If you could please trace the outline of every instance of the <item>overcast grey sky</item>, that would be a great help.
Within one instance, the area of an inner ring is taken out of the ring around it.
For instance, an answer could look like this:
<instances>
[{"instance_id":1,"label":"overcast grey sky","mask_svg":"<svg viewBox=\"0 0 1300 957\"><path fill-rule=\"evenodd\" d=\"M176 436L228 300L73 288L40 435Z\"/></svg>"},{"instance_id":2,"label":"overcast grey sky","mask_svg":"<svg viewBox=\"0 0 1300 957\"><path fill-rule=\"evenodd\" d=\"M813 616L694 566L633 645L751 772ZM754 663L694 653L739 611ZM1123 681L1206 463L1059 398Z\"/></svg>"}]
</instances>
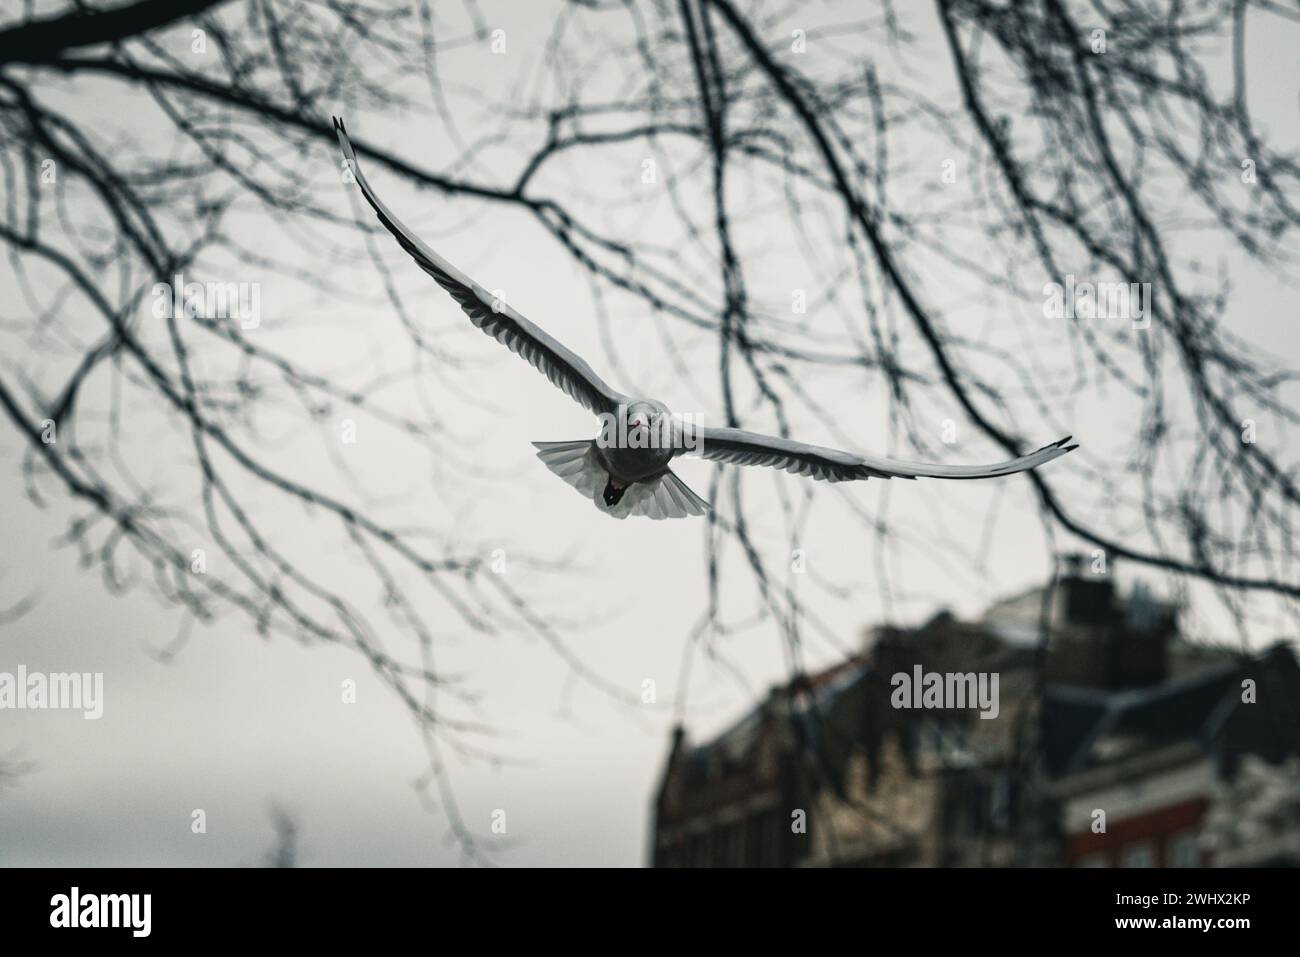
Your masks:
<instances>
[{"instance_id":1,"label":"overcast grey sky","mask_svg":"<svg viewBox=\"0 0 1300 957\"><path fill-rule=\"evenodd\" d=\"M414 789L427 761L409 714L353 651L264 638L237 615L199 629L169 664L156 657L176 633L179 614L143 589L114 597L59 539L72 512L57 495L39 509L24 494L15 437L0 435L0 607L35 592L35 609L0 631L0 670L104 672L103 719L56 711L0 712L0 752L15 749L35 766L0 797L0 865L253 864L274 840L267 805L279 801L300 816L303 864L454 864L460 859L442 818ZM503 548L509 580L561 623L562 637L587 666L633 696L653 680L658 703L629 711L579 679L544 640L520 628L484 637L449 619L440 637L440 665L482 691L481 711L498 731L488 744L505 762L451 760L452 777L465 820L486 833L494 810L506 811L508 841L497 860L516 865L643 864L651 796L666 748L687 637L706 603L704 522L611 521L537 463L529 442L594 436L591 417L517 358L469 326L453 303L382 236L377 242L405 301L461 364L437 389L438 412L471 441L463 454L495 476L490 482L439 480L454 464L407 460L388 431L362 423L356 444L327 449L318 435L267 430L267 456L304 463L325 487L351 494L330 464L339 455L387 515L425 523L485 551ZM847 493L873 509L887 495L892 518L919 538L889 558L894 578L910 592L887 607L880 595L875 547L849 515L840 491L817 485L801 547L817 577L854 590L846 599L795 580L825 631L805 629L808 663L826 665L859 645L863 628L880 621L917 622L944 605L966 615L1045 576L1050 552L1025 478L985 483L868 483ZM616 388L653 394L677 409L722 421L713 352L679 338L688 378L667 357L657 323L624 302L609 302L615 349L601 332L589 291L558 245L518 212L420 194L372 163L369 181L430 245L588 359ZM279 348L325 370L345 366L356 381L405 366L406 347L360 233L337 233L352 256L331 273L359 296L342 303L283 275L239 276L261 283L266 332ZM447 52L439 63L461 135L471 141L498 120L475 102L502 100L547 57L550 4L484 3L488 27L506 29L508 52L493 55L486 40ZM787 673L778 628L769 621L717 639L728 666L695 655L686 715L692 735L718 730ZM1295 288L1215 246L1205 246L1206 273L1225 268L1234 283L1226 320L1233 331L1292 369L1300 365ZM1249 35L1255 122L1285 148L1297 146L1297 28L1283 23ZM1009 321L1004 299L955 276L925 286L959 331L1021 349L1050 350L1060 331ZM860 44L894 82L919 84L933 100L952 103L953 81L930 6L903 4L899 12L919 41L902 59L870 50L871 34L828 39L842 52ZM607 230L654 238L667 208L635 201L640 167L634 155L627 166L571 167L566 174L586 179ZM820 400L841 410L843 433L858 449L909 454L890 445L881 389L848 372L826 373L814 385ZM140 90L105 80L54 83L46 94L80 115L100 115L167 151L171 136L135 107ZM428 169L443 169L457 151L427 110L419 116L346 115L350 132L367 140L399 142ZM323 529L298 509L257 504L277 538L344 580L357 573L334 528ZM1067 428L1102 463L1128 438L1133 408L1122 396L1096 394L1074 407ZM776 489L807 492L802 480L780 473L747 476L752 523L773 555L786 550ZM175 465L158 423L144 415L129 422L128 453L142 474L163 483ZM362 209L334 166L314 157L302 171L341 216ZM860 16L859 5L828 3L770 25L771 36ZM894 165L934 179L939 146L921 139L903 144ZM1201 638L1228 637L1221 611L1196 596L1185 625ZM1263 600L1252 604L1256 642L1281 638L1286 619ZM285 256L305 257L300 248L250 215L246 234ZM732 621L756 602L753 587L738 568L724 598ZM751 279L777 301L817 278L793 273ZM762 234L749 224L740 241L779 261L793 237ZM998 450L960 434L951 461L997 461ZM676 471L703 495L714 467L687 460ZM749 182L735 202L756 211L780 199ZM474 175L485 182L513 166L488 149ZM810 417L792 424L806 441L840 444ZM624 66L611 61L586 83L617 89ZM519 553L574 565L559 575L512 560ZM1120 565L1121 582L1142 578L1165 592L1160 576ZM979 568L947 550L946 539L984 557ZM5 333L3 351L9 369L23 340ZM1108 507L1080 485L1084 513ZM207 834L191 833L193 810L206 810ZM342 701L341 684L357 681L356 704Z\"/></svg>"}]
</instances>

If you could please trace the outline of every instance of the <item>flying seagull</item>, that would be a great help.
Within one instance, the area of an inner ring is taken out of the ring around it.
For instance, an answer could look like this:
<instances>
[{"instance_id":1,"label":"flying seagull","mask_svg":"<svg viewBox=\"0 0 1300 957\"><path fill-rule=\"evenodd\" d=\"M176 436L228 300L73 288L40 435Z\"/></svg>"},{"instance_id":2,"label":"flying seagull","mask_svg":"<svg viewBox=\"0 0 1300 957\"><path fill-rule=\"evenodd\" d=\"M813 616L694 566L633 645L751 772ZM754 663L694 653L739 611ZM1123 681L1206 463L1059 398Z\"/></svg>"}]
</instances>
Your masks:
<instances>
[{"instance_id":1,"label":"flying seagull","mask_svg":"<svg viewBox=\"0 0 1300 957\"><path fill-rule=\"evenodd\" d=\"M633 397L617 391L605 383L582 358L454 267L405 227L374 192L362 172L342 121L335 117L334 124L341 149L360 190L383 226L424 271L449 293L475 326L526 359L562 390L602 420L602 434L595 439L560 442L533 442L544 465L593 502L600 511L619 519L640 514L656 520L706 514L711 505L686 486L668 466L678 454L695 453L709 460L736 464L768 466L830 482L888 478L981 479L1007 475L1035 468L1076 448L1067 437L1027 455L994 465L970 466L916 463L841 451L739 429L703 427L671 413L663 403L647 397Z\"/></svg>"}]
</instances>

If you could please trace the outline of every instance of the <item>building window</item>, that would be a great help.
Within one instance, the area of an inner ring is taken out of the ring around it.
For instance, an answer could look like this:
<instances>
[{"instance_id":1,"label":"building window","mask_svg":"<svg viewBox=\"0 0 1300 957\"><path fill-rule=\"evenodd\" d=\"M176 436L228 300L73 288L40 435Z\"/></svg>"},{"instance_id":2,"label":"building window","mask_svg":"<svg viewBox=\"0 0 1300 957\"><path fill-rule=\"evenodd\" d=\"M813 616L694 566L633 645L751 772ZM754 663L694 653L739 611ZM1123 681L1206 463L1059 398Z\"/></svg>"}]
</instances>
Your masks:
<instances>
[{"instance_id":1,"label":"building window","mask_svg":"<svg viewBox=\"0 0 1300 957\"><path fill-rule=\"evenodd\" d=\"M697 867L707 867L709 863L708 856L709 850L707 833L702 833L693 836L690 840L690 865Z\"/></svg>"},{"instance_id":2,"label":"building window","mask_svg":"<svg viewBox=\"0 0 1300 957\"><path fill-rule=\"evenodd\" d=\"M1011 797L1011 782L1009 774L1000 772L993 779L990 792L989 822L994 831L1004 831L1008 828L1010 821Z\"/></svg>"},{"instance_id":3,"label":"building window","mask_svg":"<svg viewBox=\"0 0 1300 957\"><path fill-rule=\"evenodd\" d=\"M766 866L784 866L782 847L783 829L784 825L781 812L777 811L764 813L764 862Z\"/></svg>"},{"instance_id":4,"label":"building window","mask_svg":"<svg viewBox=\"0 0 1300 957\"><path fill-rule=\"evenodd\" d=\"M730 842L729 828L725 825L717 825L713 831L711 844L712 850L709 863L710 867L725 867L729 864Z\"/></svg>"},{"instance_id":5,"label":"building window","mask_svg":"<svg viewBox=\"0 0 1300 957\"><path fill-rule=\"evenodd\" d=\"M756 868L770 865L775 859L773 844L770 834L772 828L777 825L771 812L758 812L749 816L747 820L746 854L747 864Z\"/></svg>"},{"instance_id":6,"label":"building window","mask_svg":"<svg viewBox=\"0 0 1300 957\"><path fill-rule=\"evenodd\" d=\"M1154 852L1153 845L1148 841L1144 841L1125 848L1121 856L1121 863L1124 868L1145 868L1154 866Z\"/></svg>"},{"instance_id":7,"label":"building window","mask_svg":"<svg viewBox=\"0 0 1300 957\"><path fill-rule=\"evenodd\" d=\"M740 858L740 826L737 822L720 825L717 833L718 839L718 845L715 866L724 867L738 866L744 862Z\"/></svg>"},{"instance_id":8,"label":"building window","mask_svg":"<svg viewBox=\"0 0 1300 957\"><path fill-rule=\"evenodd\" d=\"M1168 846L1168 866L1181 868L1192 867L1199 867L1201 863L1201 856L1198 833L1194 831L1187 831L1174 835L1170 840Z\"/></svg>"}]
</instances>

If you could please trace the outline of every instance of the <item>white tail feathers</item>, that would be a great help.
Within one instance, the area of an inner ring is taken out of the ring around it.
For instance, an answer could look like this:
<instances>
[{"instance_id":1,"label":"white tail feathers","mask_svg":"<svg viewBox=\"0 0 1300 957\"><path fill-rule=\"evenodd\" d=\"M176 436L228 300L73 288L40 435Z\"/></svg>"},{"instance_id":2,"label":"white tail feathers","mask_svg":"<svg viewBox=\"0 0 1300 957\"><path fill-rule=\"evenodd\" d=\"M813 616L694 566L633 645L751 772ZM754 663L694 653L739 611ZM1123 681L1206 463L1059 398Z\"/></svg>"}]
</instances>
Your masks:
<instances>
[{"instance_id":1,"label":"white tail feathers","mask_svg":"<svg viewBox=\"0 0 1300 957\"><path fill-rule=\"evenodd\" d=\"M656 520L702 515L710 509L709 503L697 495L669 469L654 478L631 484L618 502L611 506L605 503L603 494L609 478L608 471L598 458L594 439L564 442L534 442L540 460L553 472L594 503L599 510L619 519L635 516L643 516Z\"/></svg>"}]
</instances>

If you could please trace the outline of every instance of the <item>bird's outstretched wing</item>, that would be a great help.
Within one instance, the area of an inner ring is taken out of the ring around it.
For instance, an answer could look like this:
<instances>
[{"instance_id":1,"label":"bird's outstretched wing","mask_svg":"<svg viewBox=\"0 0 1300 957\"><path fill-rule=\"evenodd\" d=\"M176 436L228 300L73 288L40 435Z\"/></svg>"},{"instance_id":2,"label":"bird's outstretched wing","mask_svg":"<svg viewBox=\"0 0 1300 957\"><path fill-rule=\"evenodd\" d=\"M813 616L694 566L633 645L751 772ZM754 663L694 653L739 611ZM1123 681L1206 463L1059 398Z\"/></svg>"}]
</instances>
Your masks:
<instances>
[{"instance_id":1,"label":"bird's outstretched wing","mask_svg":"<svg viewBox=\"0 0 1300 957\"><path fill-rule=\"evenodd\" d=\"M1069 436L1027 455L994 465L968 466L918 463L855 454L737 429L705 427L698 430L698 452L705 458L734 464L768 466L830 482L861 480L872 478L913 478L979 479L1006 475L1034 468L1069 452L1078 445L1068 445Z\"/></svg>"},{"instance_id":2,"label":"bird's outstretched wing","mask_svg":"<svg viewBox=\"0 0 1300 957\"><path fill-rule=\"evenodd\" d=\"M362 173L342 120L336 117L333 122L340 146L364 198L377 214L379 220L420 267L448 291L475 325L526 359L560 388L591 411L598 414L616 411L620 403L629 403L629 398L608 386L584 360L454 267L405 227L377 196Z\"/></svg>"}]
</instances>

